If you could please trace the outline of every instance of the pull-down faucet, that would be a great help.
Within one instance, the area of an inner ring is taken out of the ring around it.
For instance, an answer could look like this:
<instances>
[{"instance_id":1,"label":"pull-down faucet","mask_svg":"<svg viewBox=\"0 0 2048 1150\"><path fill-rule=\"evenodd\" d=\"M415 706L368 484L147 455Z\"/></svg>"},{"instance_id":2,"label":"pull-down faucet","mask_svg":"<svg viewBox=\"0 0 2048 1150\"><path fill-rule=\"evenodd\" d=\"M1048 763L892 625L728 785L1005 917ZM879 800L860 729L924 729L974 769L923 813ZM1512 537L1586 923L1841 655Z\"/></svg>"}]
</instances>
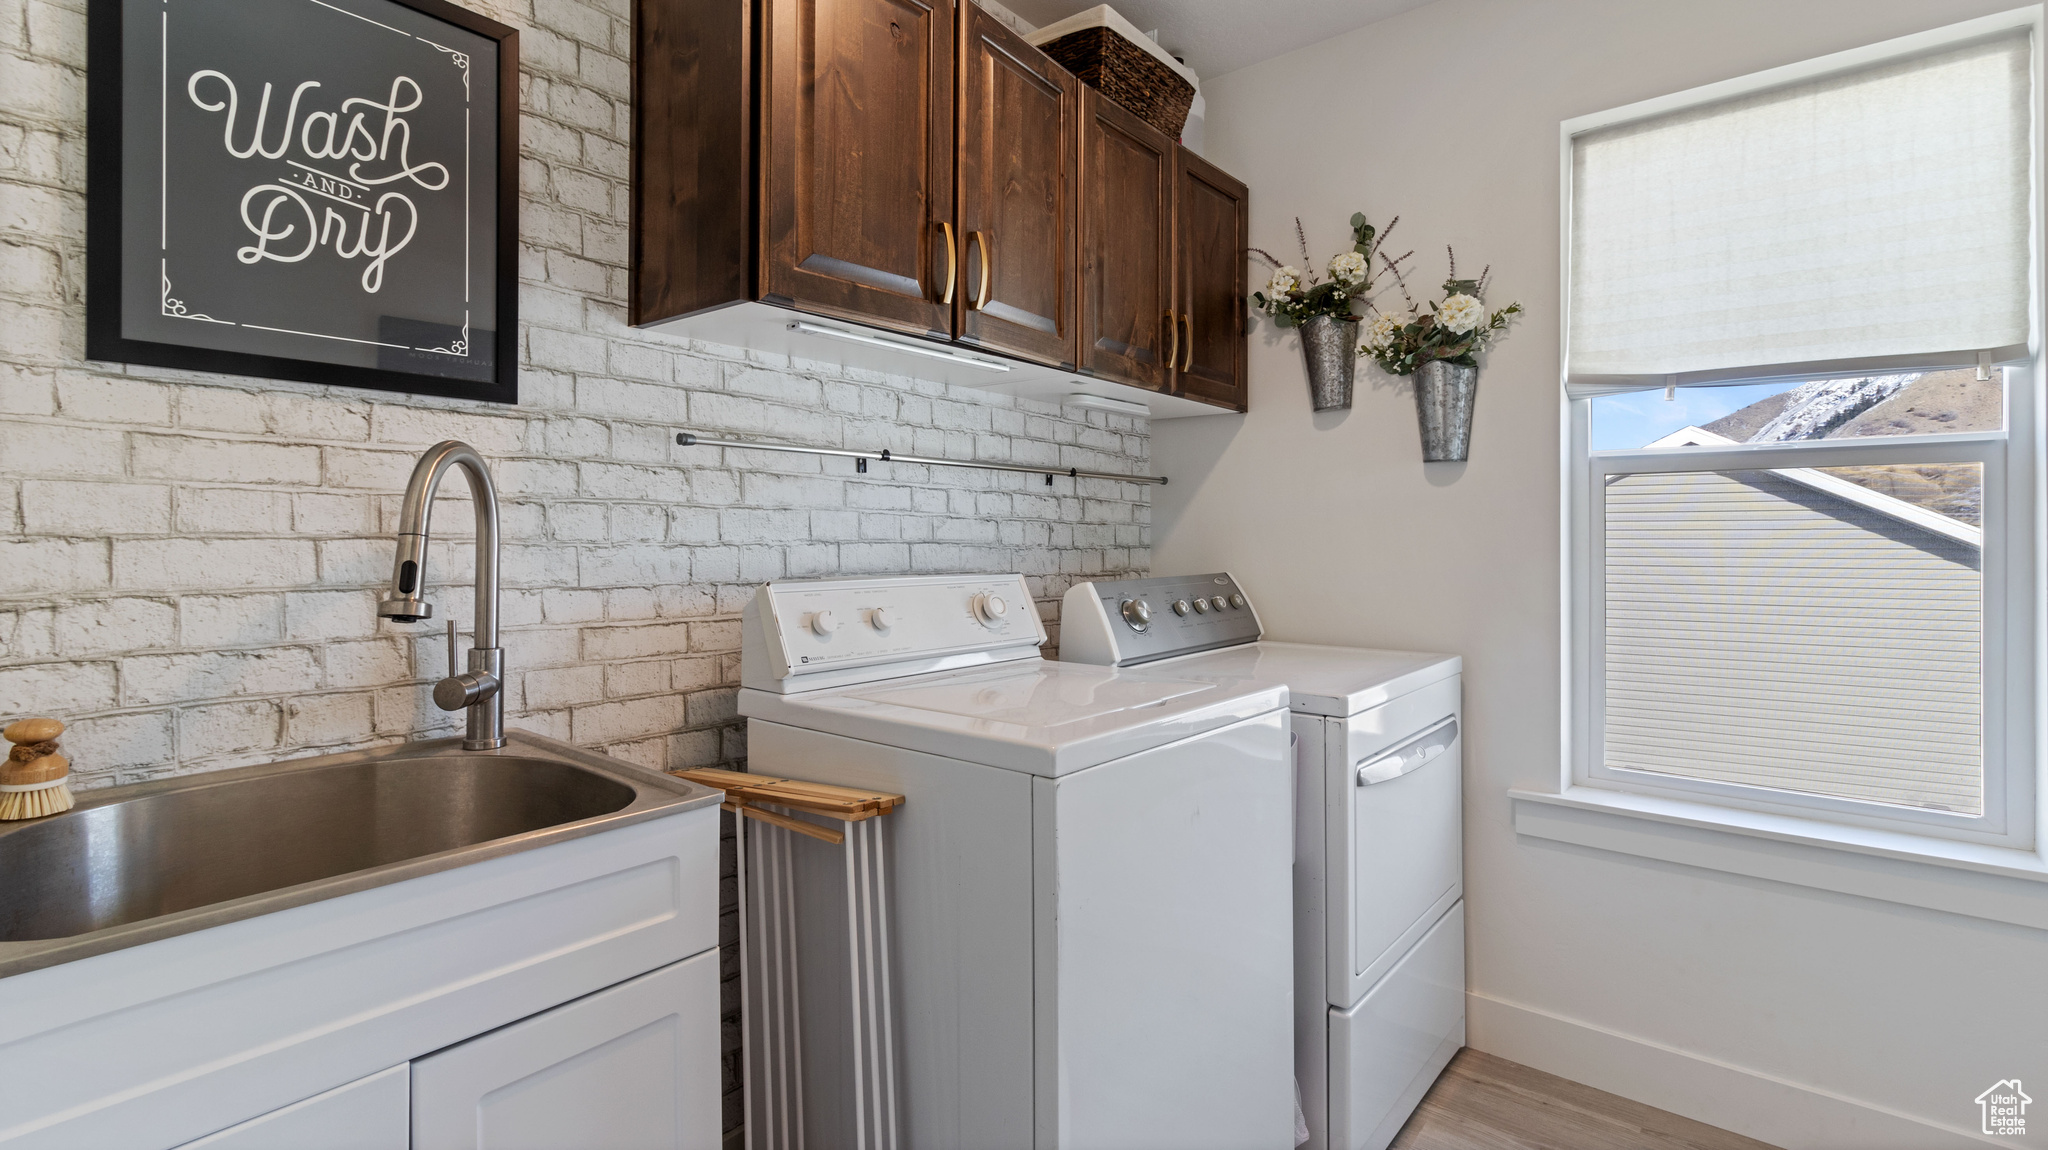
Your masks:
<instances>
[{"instance_id":1,"label":"pull-down faucet","mask_svg":"<svg viewBox=\"0 0 2048 1150\"><path fill-rule=\"evenodd\" d=\"M465 750L497 749L505 745L502 690L502 650L498 645L499 553L497 494L486 463L472 446L448 439L427 450L414 469L404 498L397 538L398 545L390 593L378 604L377 616L406 624L432 617L432 606L422 600L432 503L441 480L450 468L460 466L468 481L475 506L475 620L467 673L457 673L454 622L449 620L449 675L433 688L434 703L445 711L466 710Z\"/></svg>"}]
</instances>

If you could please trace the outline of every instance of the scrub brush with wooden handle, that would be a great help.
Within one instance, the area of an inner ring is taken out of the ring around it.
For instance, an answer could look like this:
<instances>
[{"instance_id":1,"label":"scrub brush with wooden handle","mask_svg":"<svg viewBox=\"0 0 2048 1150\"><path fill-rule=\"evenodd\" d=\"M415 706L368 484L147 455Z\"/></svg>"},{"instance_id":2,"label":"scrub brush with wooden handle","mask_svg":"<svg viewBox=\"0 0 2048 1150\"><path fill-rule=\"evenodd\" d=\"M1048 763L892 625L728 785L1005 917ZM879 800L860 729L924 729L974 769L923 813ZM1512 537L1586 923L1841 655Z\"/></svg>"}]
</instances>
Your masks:
<instances>
[{"instance_id":1,"label":"scrub brush with wooden handle","mask_svg":"<svg viewBox=\"0 0 2048 1150\"><path fill-rule=\"evenodd\" d=\"M0 764L0 822L44 817L71 809L76 802L67 784L70 762L60 753L56 740L66 728L62 722L48 718L31 718L9 724L0 733L13 746L6 761Z\"/></svg>"}]
</instances>

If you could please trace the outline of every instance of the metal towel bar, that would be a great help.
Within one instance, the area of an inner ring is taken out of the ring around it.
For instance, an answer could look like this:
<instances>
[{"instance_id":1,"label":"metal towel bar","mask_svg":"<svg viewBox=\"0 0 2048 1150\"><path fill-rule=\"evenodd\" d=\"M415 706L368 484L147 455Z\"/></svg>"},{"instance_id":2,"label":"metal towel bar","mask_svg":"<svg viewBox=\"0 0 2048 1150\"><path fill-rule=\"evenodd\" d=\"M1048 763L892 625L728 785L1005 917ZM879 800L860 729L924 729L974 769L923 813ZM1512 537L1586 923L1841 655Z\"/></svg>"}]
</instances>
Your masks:
<instances>
[{"instance_id":1,"label":"metal towel bar","mask_svg":"<svg viewBox=\"0 0 2048 1150\"><path fill-rule=\"evenodd\" d=\"M889 449L873 450L838 449L766 442L735 441L705 437L689 432L678 432L675 441L679 446L706 446L855 458L858 470L865 473L868 460L948 467L981 469L1046 475L1048 484L1056 476L1102 479L1152 485L1166 485L1168 477L1113 473L1088 470L979 461L964 461L893 453Z\"/></svg>"}]
</instances>

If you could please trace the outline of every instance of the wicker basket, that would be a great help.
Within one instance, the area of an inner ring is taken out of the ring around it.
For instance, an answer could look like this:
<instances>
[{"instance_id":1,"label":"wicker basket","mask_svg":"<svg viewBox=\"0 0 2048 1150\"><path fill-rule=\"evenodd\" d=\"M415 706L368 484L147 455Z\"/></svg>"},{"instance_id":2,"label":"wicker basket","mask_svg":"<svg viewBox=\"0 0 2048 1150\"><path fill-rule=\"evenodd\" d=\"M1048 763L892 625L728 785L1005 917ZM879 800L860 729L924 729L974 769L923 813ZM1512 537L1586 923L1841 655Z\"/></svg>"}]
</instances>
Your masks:
<instances>
[{"instance_id":1,"label":"wicker basket","mask_svg":"<svg viewBox=\"0 0 2048 1150\"><path fill-rule=\"evenodd\" d=\"M1185 124L1196 89L1194 85L1169 66L1107 25L1081 29L1039 45L1042 51L1084 81L1173 139L1178 139Z\"/></svg>"}]
</instances>

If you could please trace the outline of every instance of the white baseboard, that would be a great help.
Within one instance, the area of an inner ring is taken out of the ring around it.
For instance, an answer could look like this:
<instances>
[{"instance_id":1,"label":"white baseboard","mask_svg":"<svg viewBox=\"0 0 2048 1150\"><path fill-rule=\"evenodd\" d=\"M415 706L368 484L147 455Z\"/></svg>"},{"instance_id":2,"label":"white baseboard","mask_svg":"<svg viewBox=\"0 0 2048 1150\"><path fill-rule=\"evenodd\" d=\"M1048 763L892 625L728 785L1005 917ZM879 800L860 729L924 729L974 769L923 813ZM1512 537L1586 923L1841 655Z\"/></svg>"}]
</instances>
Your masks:
<instances>
[{"instance_id":1,"label":"white baseboard","mask_svg":"<svg viewBox=\"0 0 2048 1150\"><path fill-rule=\"evenodd\" d=\"M1790 1150L1975 1150L1987 1144L2012 1146L2012 1142L1941 1124L1653 1042L1468 991L1468 1044L1478 1050Z\"/></svg>"}]
</instances>

